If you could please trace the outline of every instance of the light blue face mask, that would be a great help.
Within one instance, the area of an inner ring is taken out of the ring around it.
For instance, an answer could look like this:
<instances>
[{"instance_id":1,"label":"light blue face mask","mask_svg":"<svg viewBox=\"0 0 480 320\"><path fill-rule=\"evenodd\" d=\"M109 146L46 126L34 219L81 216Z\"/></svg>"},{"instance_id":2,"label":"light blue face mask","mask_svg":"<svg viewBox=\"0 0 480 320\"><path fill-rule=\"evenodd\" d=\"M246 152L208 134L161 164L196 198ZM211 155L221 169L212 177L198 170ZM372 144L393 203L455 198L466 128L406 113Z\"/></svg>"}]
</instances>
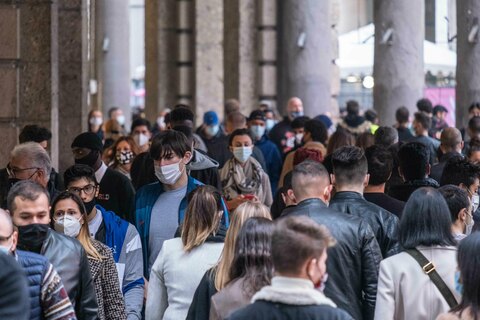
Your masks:
<instances>
[{"instance_id":1,"label":"light blue face mask","mask_svg":"<svg viewBox=\"0 0 480 320\"><path fill-rule=\"evenodd\" d=\"M463 285L460 281L460 271L457 270L455 273L454 280L455 286L455 290L461 295L463 295Z\"/></svg>"},{"instance_id":2,"label":"light blue face mask","mask_svg":"<svg viewBox=\"0 0 480 320\"><path fill-rule=\"evenodd\" d=\"M250 130L252 135L254 136L255 140L260 140L263 136L265 134L265 130L266 130L265 126L263 126L253 125L255 126L251 126Z\"/></svg>"},{"instance_id":3,"label":"light blue face mask","mask_svg":"<svg viewBox=\"0 0 480 320\"><path fill-rule=\"evenodd\" d=\"M302 111L298 111L294 112L291 112L290 114L293 119L298 118L296 117L300 117L304 115L304 112Z\"/></svg>"},{"instance_id":4,"label":"light blue face mask","mask_svg":"<svg viewBox=\"0 0 480 320\"><path fill-rule=\"evenodd\" d=\"M269 131L274 127L276 123L274 119L267 119L266 122L266 126L265 126L267 131Z\"/></svg>"},{"instance_id":5,"label":"light blue face mask","mask_svg":"<svg viewBox=\"0 0 480 320\"><path fill-rule=\"evenodd\" d=\"M233 152L234 156L239 162L244 163L246 162L251 155L252 153L252 147L235 147L234 149L233 147Z\"/></svg>"},{"instance_id":6,"label":"light blue face mask","mask_svg":"<svg viewBox=\"0 0 480 320\"><path fill-rule=\"evenodd\" d=\"M214 125L212 126L207 126L205 130L208 135L212 137L217 135L217 134L219 130L219 125Z\"/></svg>"}]
</instances>

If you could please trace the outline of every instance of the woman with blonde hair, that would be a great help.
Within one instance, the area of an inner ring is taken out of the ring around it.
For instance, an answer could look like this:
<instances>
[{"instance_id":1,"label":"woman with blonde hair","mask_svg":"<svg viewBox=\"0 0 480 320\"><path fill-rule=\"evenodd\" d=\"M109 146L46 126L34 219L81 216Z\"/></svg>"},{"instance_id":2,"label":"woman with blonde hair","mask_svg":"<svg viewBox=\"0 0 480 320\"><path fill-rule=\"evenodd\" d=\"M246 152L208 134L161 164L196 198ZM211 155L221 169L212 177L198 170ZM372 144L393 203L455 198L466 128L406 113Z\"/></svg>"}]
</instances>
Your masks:
<instances>
[{"instance_id":1,"label":"woman with blonde hair","mask_svg":"<svg viewBox=\"0 0 480 320\"><path fill-rule=\"evenodd\" d=\"M88 226L86 209L80 197L72 192L66 191L59 194L52 203L51 215L54 229L58 232L77 239L82 245L86 252L95 289L98 306L98 318L102 320L109 320L126 319L125 305L123 296L120 287L116 266L110 248L98 241L91 238Z\"/></svg>"},{"instance_id":2,"label":"woman with blonde hair","mask_svg":"<svg viewBox=\"0 0 480 320\"><path fill-rule=\"evenodd\" d=\"M151 270L146 306L146 319L185 319L194 294L194 289L198 286L203 274L217 262L223 249L226 230L220 222L223 215L222 199L220 193L214 188L210 186L200 186L190 194L188 204L183 223L180 227L181 233L181 238L175 238L164 242L160 252Z\"/></svg>"},{"instance_id":3,"label":"woman with blonde hair","mask_svg":"<svg viewBox=\"0 0 480 320\"><path fill-rule=\"evenodd\" d=\"M188 312L187 320L192 320L209 319L211 297L216 293L221 290L232 280L230 277L230 270L234 259L237 237L239 232L247 219L255 217L264 218L271 220L270 212L266 206L258 202L245 202L238 206L231 216L230 225L226 235L224 247L220 259L215 267L210 269L205 273L196 290L192 303Z\"/></svg>"}]
</instances>

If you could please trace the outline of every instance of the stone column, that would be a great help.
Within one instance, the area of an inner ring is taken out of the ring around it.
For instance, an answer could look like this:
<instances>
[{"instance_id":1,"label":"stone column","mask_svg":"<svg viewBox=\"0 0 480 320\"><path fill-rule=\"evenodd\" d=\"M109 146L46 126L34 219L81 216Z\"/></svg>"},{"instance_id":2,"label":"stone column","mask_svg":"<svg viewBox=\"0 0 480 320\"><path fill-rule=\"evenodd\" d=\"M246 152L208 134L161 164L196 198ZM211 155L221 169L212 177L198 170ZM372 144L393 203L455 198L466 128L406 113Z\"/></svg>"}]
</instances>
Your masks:
<instances>
[{"instance_id":1,"label":"stone column","mask_svg":"<svg viewBox=\"0 0 480 320\"><path fill-rule=\"evenodd\" d=\"M230 0L224 2L224 61L225 83L225 99L235 98L239 100L245 115L248 115L252 109L256 109L258 102L257 87L258 89L257 70L256 13L256 0Z\"/></svg>"},{"instance_id":2,"label":"stone column","mask_svg":"<svg viewBox=\"0 0 480 320\"><path fill-rule=\"evenodd\" d=\"M279 106L283 110L288 99L293 96L298 96L303 102L305 114L309 116L315 116L329 110L331 94L331 43L330 8L328 0L321 1L315 0L285 0L279 2L281 18L281 26L279 50L280 57L279 66Z\"/></svg>"},{"instance_id":3,"label":"stone column","mask_svg":"<svg viewBox=\"0 0 480 320\"><path fill-rule=\"evenodd\" d=\"M456 91L456 123L459 128L467 125L468 119L468 108L471 103L480 101L480 75L478 72L478 66L480 63L480 30L478 30L480 23L480 3L475 0L461 0L457 2L457 44ZM473 32L477 27L477 33Z\"/></svg>"},{"instance_id":4,"label":"stone column","mask_svg":"<svg viewBox=\"0 0 480 320\"><path fill-rule=\"evenodd\" d=\"M145 0L145 63L146 67L145 78L146 95L145 108L147 118L154 121L157 115L163 108L170 107L176 103L177 98L178 76L176 64L178 52L177 35L177 0Z\"/></svg>"},{"instance_id":5,"label":"stone column","mask_svg":"<svg viewBox=\"0 0 480 320\"><path fill-rule=\"evenodd\" d=\"M0 142L2 146L0 150L1 167L5 166L8 161L10 152L18 141L19 130L26 124L37 124L51 129L53 137L58 137L59 133L56 123L58 115L58 14L57 10L58 0L43 2L32 0L27 0L16 3L0 3L0 132ZM52 139L51 152L53 166L58 167L58 150L56 138Z\"/></svg>"},{"instance_id":6,"label":"stone column","mask_svg":"<svg viewBox=\"0 0 480 320\"><path fill-rule=\"evenodd\" d=\"M129 0L97 0L96 13L96 24L97 28L96 32L96 51L98 67L98 86L101 102L101 106L105 113L112 106L121 107L126 117L125 129L129 130L130 124L130 89L129 32Z\"/></svg>"},{"instance_id":7,"label":"stone column","mask_svg":"<svg viewBox=\"0 0 480 320\"><path fill-rule=\"evenodd\" d=\"M195 108L197 115L197 125L201 122L203 113L209 110L215 110L221 119L223 117L224 85L223 32L224 28L223 19L223 0L195 0L195 58L194 62L195 78Z\"/></svg>"},{"instance_id":8,"label":"stone column","mask_svg":"<svg viewBox=\"0 0 480 320\"><path fill-rule=\"evenodd\" d=\"M52 125L58 125L58 131L60 134L52 137L52 145L58 144L60 158L58 170L62 171L73 164L73 158L70 147L71 143L76 136L82 132L87 130L87 94L89 62L87 61L88 39L87 35L90 10L86 0L59 1L58 46L59 72L58 76L59 82L59 107L58 118L56 121L52 121ZM59 139L54 144L54 139Z\"/></svg>"},{"instance_id":9,"label":"stone column","mask_svg":"<svg viewBox=\"0 0 480 320\"><path fill-rule=\"evenodd\" d=\"M374 107L378 113L380 122L388 126L395 122L395 112L398 107L405 106L413 113L416 109L416 101L423 96L424 80L424 66L423 49L425 12L424 1L410 0L375 0L374 5L375 35L374 64Z\"/></svg>"}]
</instances>

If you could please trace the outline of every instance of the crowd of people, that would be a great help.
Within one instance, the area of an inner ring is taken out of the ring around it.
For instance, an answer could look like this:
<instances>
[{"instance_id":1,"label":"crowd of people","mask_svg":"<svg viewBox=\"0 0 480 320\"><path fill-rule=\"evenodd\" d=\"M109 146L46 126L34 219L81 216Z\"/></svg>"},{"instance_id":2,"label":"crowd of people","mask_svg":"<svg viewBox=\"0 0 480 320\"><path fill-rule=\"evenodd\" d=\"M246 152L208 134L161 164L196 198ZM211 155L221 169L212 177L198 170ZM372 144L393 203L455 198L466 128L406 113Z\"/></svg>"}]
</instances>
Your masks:
<instances>
[{"instance_id":1,"label":"crowd of people","mask_svg":"<svg viewBox=\"0 0 480 320\"><path fill-rule=\"evenodd\" d=\"M338 120L325 113L312 118L304 115L302 100L294 96L287 102L285 118L279 119L267 101L245 116L237 100L226 100L223 122L215 111L205 112L201 126L195 128L195 115L187 105L177 105L162 112L153 124L141 117L134 118L130 128L125 128L125 116L119 108L110 109L106 120L98 109L89 112L87 132L80 133L71 143L72 166L60 173L53 168L48 152L51 132L36 125L25 125L4 169L0 173L0 319L112 319L187 319L191 320L224 319L375 319L379 320L398 319L480 319L480 232L479 188L480 168L480 103L469 106L469 121L461 130L446 124L447 108L424 99L417 101L417 111L412 116L406 106L396 109L396 125L381 125L374 110L362 111L357 101L348 101Z\"/></svg>"}]
</instances>

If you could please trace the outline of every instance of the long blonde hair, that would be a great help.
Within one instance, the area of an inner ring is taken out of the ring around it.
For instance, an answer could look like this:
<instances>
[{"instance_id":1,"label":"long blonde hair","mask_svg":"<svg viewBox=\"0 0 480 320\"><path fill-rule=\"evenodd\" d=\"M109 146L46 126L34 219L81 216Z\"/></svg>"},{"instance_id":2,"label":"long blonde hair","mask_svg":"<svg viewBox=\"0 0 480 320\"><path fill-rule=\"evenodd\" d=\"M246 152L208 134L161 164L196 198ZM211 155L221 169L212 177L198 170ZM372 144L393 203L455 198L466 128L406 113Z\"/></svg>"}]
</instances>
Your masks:
<instances>
[{"instance_id":1,"label":"long blonde hair","mask_svg":"<svg viewBox=\"0 0 480 320\"><path fill-rule=\"evenodd\" d=\"M52 204L51 209L51 215L53 219L55 210L56 204L62 200L71 199L76 203L83 218L83 223L77 236L77 240L81 243L83 247L86 252L87 256L95 260L101 260L106 259L94 247L91 239L87 219L87 215L85 207L80 197L74 193L68 191L64 191L57 196Z\"/></svg>"},{"instance_id":2,"label":"long blonde hair","mask_svg":"<svg viewBox=\"0 0 480 320\"><path fill-rule=\"evenodd\" d=\"M215 233L218 229L221 218L220 212L222 209L222 199L220 193L213 187L207 185L205 186L201 186L194 190L189 196L189 202L185 214L181 235L182 242L184 246L184 250L188 252L204 243L210 234Z\"/></svg>"},{"instance_id":3,"label":"long blonde hair","mask_svg":"<svg viewBox=\"0 0 480 320\"><path fill-rule=\"evenodd\" d=\"M254 217L261 217L271 220L271 214L266 206L259 202L252 202L248 201L241 204L233 213L231 217L231 223L227 232L226 235L224 246L220 259L215 269L215 288L219 291L225 287L230 281L230 271L234 256L236 242L238 233L247 219Z\"/></svg>"}]
</instances>

